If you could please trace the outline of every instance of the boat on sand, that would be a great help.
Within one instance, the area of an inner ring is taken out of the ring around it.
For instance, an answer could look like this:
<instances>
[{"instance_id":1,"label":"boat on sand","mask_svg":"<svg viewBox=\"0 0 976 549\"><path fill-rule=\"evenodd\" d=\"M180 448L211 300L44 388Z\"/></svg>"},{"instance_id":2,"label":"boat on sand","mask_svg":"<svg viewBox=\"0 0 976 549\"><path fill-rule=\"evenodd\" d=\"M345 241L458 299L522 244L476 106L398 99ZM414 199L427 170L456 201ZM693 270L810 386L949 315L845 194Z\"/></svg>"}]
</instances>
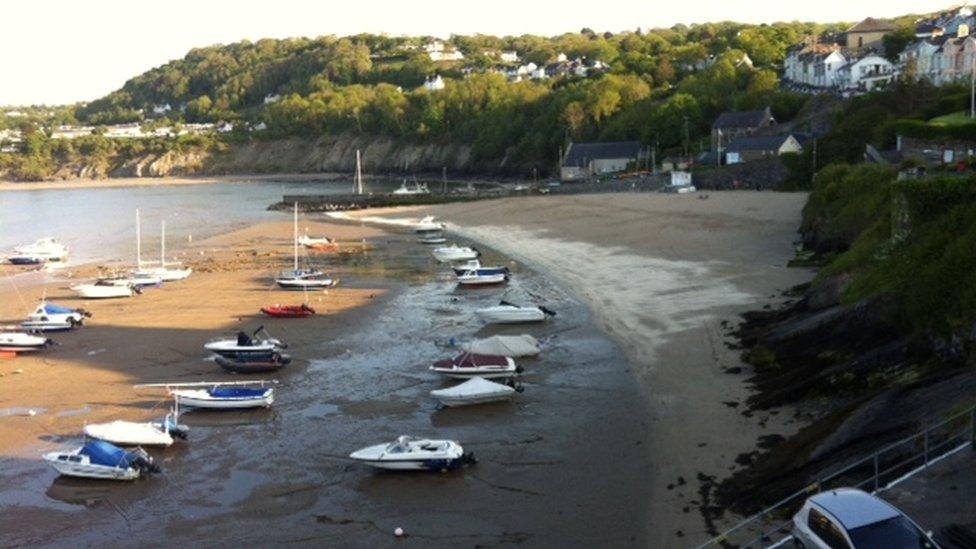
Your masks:
<instances>
[{"instance_id":1,"label":"boat on sand","mask_svg":"<svg viewBox=\"0 0 976 549\"><path fill-rule=\"evenodd\" d=\"M102 440L88 440L85 445L74 450L50 452L43 455L45 462L62 475L75 477L120 480L134 480L142 476L160 472L159 468L144 450L138 449L130 452Z\"/></svg>"},{"instance_id":2,"label":"boat on sand","mask_svg":"<svg viewBox=\"0 0 976 549\"><path fill-rule=\"evenodd\" d=\"M525 323L542 322L549 316L555 316L555 312L540 306L520 306L502 300L498 305L476 310L476 314L486 323L501 324Z\"/></svg>"},{"instance_id":3,"label":"boat on sand","mask_svg":"<svg viewBox=\"0 0 976 549\"><path fill-rule=\"evenodd\" d=\"M521 370L510 357L491 355L480 355L469 353L464 353L451 359L446 359L435 362L429 367L430 371L443 375L450 378L463 379L475 377L481 377L486 379L497 378L509 378L518 374Z\"/></svg>"},{"instance_id":4,"label":"boat on sand","mask_svg":"<svg viewBox=\"0 0 976 549\"><path fill-rule=\"evenodd\" d=\"M474 377L464 382L449 388L430 391L431 396L447 407L454 407L502 401L511 399L518 390L511 386L495 382L479 377Z\"/></svg>"}]
</instances>

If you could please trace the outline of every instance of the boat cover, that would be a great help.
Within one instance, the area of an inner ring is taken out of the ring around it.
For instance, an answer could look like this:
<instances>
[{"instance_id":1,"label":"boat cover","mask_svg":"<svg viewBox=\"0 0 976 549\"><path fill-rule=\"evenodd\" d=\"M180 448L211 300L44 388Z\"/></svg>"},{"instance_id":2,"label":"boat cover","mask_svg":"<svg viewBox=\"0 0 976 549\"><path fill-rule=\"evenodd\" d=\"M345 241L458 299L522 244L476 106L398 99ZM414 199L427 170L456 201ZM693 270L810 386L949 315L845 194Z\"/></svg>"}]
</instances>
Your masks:
<instances>
[{"instance_id":1,"label":"boat cover","mask_svg":"<svg viewBox=\"0 0 976 549\"><path fill-rule=\"evenodd\" d=\"M212 397L217 398L254 398L263 397L268 389L266 388L260 388L256 389L252 388L234 388L216 387L208 390L208 394Z\"/></svg>"},{"instance_id":2,"label":"boat cover","mask_svg":"<svg viewBox=\"0 0 976 549\"><path fill-rule=\"evenodd\" d=\"M112 444L101 440L89 440L79 452L79 454L88 456L91 463L104 466L129 468L138 456Z\"/></svg>"},{"instance_id":3,"label":"boat cover","mask_svg":"<svg viewBox=\"0 0 976 549\"><path fill-rule=\"evenodd\" d=\"M45 314L51 315L58 314L70 314L76 312L76 311L72 309L51 304L45 304L43 308Z\"/></svg>"},{"instance_id":4,"label":"boat cover","mask_svg":"<svg viewBox=\"0 0 976 549\"><path fill-rule=\"evenodd\" d=\"M524 334L515 336L498 335L484 339L461 343L459 347L468 352L483 355L497 355L511 357L537 356L540 352L538 340L530 335Z\"/></svg>"},{"instance_id":5,"label":"boat cover","mask_svg":"<svg viewBox=\"0 0 976 549\"><path fill-rule=\"evenodd\" d=\"M508 359L504 356L484 355L468 353L464 353L454 358L441 360L434 363L434 367L439 368L460 368L497 367L508 367Z\"/></svg>"},{"instance_id":6,"label":"boat cover","mask_svg":"<svg viewBox=\"0 0 976 549\"><path fill-rule=\"evenodd\" d=\"M516 392L514 388L479 377L475 377L471 379L453 387L445 389L431 391L431 395L437 398L446 397L450 398L481 397L493 395L502 395Z\"/></svg>"}]
</instances>

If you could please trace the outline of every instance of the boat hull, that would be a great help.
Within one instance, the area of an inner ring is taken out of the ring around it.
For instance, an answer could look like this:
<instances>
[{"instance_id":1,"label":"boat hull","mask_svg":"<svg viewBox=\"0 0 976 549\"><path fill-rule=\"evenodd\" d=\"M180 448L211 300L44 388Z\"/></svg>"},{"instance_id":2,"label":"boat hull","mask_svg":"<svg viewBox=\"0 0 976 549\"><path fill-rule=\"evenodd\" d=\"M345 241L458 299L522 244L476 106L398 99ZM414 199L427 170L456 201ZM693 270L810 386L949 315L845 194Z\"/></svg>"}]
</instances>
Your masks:
<instances>
[{"instance_id":1,"label":"boat hull","mask_svg":"<svg viewBox=\"0 0 976 549\"><path fill-rule=\"evenodd\" d=\"M511 393L499 393L490 395L486 395L474 397L454 397L434 396L438 401L445 406L450 407L459 407L505 401L510 400L515 392Z\"/></svg>"},{"instance_id":2,"label":"boat hull","mask_svg":"<svg viewBox=\"0 0 976 549\"><path fill-rule=\"evenodd\" d=\"M234 357L217 356L216 361L224 370L234 373L262 373L275 371L280 369L290 363L290 357L286 355L277 355L269 357L262 357L258 359L252 359L240 356Z\"/></svg>"},{"instance_id":3,"label":"boat hull","mask_svg":"<svg viewBox=\"0 0 976 549\"><path fill-rule=\"evenodd\" d=\"M273 392L263 397L233 399L216 399L183 394L178 391L173 391L174 397L181 406L209 409L240 409L269 407L274 403Z\"/></svg>"},{"instance_id":4,"label":"boat hull","mask_svg":"<svg viewBox=\"0 0 976 549\"><path fill-rule=\"evenodd\" d=\"M150 423L139 423L120 421L110 423L85 425L84 432L86 436L108 442L120 446L162 446L167 447L175 443L172 435L157 426Z\"/></svg>"},{"instance_id":5,"label":"boat hull","mask_svg":"<svg viewBox=\"0 0 976 549\"><path fill-rule=\"evenodd\" d=\"M127 286L113 286L109 285L105 286L95 285L84 285L72 286L70 289L84 299L104 299L125 298L132 297L133 293L131 289Z\"/></svg>"},{"instance_id":6,"label":"boat hull","mask_svg":"<svg viewBox=\"0 0 976 549\"><path fill-rule=\"evenodd\" d=\"M486 323L499 324L537 323L542 322L546 319L546 315L542 310L535 308L530 308L526 309L487 310L485 309L475 312Z\"/></svg>"},{"instance_id":7,"label":"boat hull","mask_svg":"<svg viewBox=\"0 0 976 549\"><path fill-rule=\"evenodd\" d=\"M479 274L481 273L471 275L467 274L459 276L457 278L458 283L464 286L473 286L494 285L506 283L508 280L508 275L504 273L486 274Z\"/></svg>"},{"instance_id":8,"label":"boat hull","mask_svg":"<svg viewBox=\"0 0 976 549\"><path fill-rule=\"evenodd\" d=\"M335 282L331 279L316 280L300 279L276 279L276 283L282 290L304 290L325 289L333 286Z\"/></svg>"},{"instance_id":9,"label":"boat hull","mask_svg":"<svg viewBox=\"0 0 976 549\"><path fill-rule=\"evenodd\" d=\"M44 459L51 467L61 475L73 477L112 480L131 481L140 478L140 472L133 468L123 468L92 464L60 461L56 458L61 453L53 452L54 453L45 454Z\"/></svg>"}]
</instances>

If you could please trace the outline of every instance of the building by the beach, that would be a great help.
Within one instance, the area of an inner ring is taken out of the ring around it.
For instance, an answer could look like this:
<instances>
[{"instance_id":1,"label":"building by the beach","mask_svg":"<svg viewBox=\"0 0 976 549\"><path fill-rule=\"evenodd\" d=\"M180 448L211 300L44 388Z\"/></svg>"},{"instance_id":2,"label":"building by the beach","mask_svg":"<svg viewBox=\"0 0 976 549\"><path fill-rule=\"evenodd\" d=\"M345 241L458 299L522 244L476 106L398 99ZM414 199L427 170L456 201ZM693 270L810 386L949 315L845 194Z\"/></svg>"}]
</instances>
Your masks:
<instances>
[{"instance_id":1,"label":"building by the beach","mask_svg":"<svg viewBox=\"0 0 976 549\"><path fill-rule=\"evenodd\" d=\"M583 181L592 177L624 171L641 157L642 148L639 141L612 142L571 143L567 150L561 164L560 175L561 181Z\"/></svg>"}]
</instances>

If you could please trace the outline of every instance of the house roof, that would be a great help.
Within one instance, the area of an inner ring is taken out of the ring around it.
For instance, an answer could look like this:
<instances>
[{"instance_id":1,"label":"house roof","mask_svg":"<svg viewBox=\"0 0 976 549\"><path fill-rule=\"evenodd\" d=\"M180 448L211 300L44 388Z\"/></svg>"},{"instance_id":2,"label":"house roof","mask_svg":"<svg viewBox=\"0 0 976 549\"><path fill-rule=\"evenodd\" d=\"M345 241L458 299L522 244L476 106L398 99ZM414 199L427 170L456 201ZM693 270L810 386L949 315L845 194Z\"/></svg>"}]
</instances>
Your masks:
<instances>
[{"instance_id":1,"label":"house roof","mask_svg":"<svg viewBox=\"0 0 976 549\"><path fill-rule=\"evenodd\" d=\"M851 489L839 489L818 494L810 498L811 501L832 515L849 531L860 527L890 519L901 515L893 506L876 497L859 490Z\"/></svg>"},{"instance_id":2,"label":"house roof","mask_svg":"<svg viewBox=\"0 0 976 549\"><path fill-rule=\"evenodd\" d=\"M590 161L604 159L636 159L640 152L641 146L639 141L621 141L613 142L573 143L569 147L563 166L586 167Z\"/></svg>"},{"instance_id":3,"label":"house roof","mask_svg":"<svg viewBox=\"0 0 976 549\"><path fill-rule=\"evenodd\" d=\"M726 149L726 152L767 151L778 151L782 145L792 136L788 135L777 135L775 136L755 136L739 137L733 140Z\"/></svg>"},{"instance_id":4,"label":"house roof","mask_svg":"<svg viewBox=\"0 0 976 549\"><path fill-rule=\"evenodd\" d=\"M767 117L771 120L772 118L767 109L762 110L748 111L735 111L722 113L714 122L712 128L717 129L740 128L757 128L762 126L766 122Z\"/></svg>"},{"instance_id":5,"label":"house roof","mask_svg":"<svg viewBox=\"0 0 976 549\"><path fill-rule=\"evenodd\" d=\"M896 27L885 21L869 17L856 24L847 30L848 33L888 32L896 29L894 28Z\"/></svg>"}]
</instances>

